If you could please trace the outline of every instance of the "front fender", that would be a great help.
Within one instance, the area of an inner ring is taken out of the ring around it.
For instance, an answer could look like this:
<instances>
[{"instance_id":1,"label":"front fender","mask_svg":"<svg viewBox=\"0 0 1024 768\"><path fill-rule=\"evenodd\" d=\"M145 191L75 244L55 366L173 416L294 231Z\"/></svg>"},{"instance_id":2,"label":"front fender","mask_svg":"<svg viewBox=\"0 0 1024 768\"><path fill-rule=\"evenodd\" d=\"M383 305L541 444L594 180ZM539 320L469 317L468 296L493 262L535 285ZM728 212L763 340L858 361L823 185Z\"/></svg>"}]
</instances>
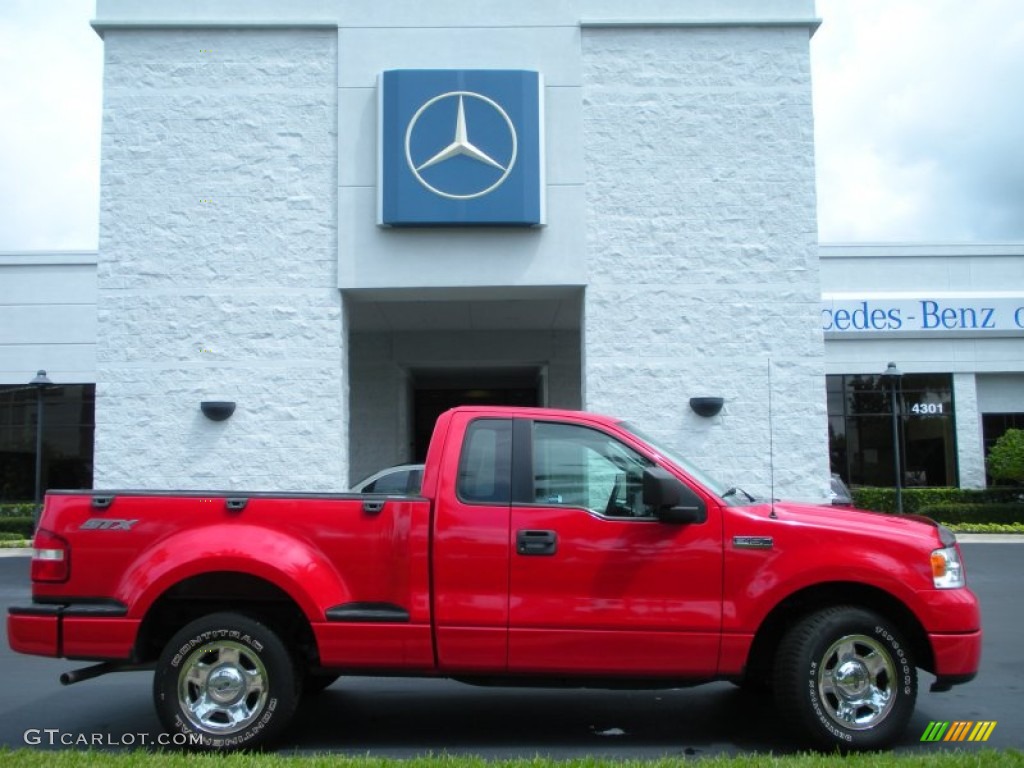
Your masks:
<instances>
[{"instance_id":1,"label":"front fender","mask_svg":"<svg viewBox=\"0 0 1024 768\"><path fill-rule=\"evenodd\" d=\"M746 553L744 557L748 562L739 567L727 568L727 598L723 618L725 632L754 633L775 607L796 593L818 585L833 583L855 584L876 589L887 594L907 607L926 627L929 613L914 585L922 581L921 569L927 561L922 558L922 563L908 563L905 558L877 551L863 550L855 554L849 554L840 562L828 563L808 552L805 556L791 550L772 554L766 553L759 567L750 561L760 553Z\"/></svg>"},{"instance_id":2,"label":"front fender","mask_svg":"<svg viewBox=\"0 0 1024 768\"><path fill-rule=\"evenodd\" d=\"M327 558L307 542L281 532L254 525L233 523L212 525L189 529L163 539L138 554L117 585L115 597L129 607L128 617L141 619L157 599L171 587L188 578L214 572L234 572L258 577L275 585L291 597L311 622L324 621L326 608L349 601L350 593L341 576Z\"/></svg>"}]
</instances>

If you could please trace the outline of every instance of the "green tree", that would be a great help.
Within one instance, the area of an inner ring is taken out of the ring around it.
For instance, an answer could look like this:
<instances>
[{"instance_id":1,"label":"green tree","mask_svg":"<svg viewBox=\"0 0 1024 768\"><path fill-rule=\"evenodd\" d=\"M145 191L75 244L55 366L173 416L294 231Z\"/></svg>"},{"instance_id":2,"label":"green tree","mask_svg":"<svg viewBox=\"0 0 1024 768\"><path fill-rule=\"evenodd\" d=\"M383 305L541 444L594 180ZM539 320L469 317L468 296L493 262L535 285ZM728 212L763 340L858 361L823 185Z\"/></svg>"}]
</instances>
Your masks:
<instances>
[{"instance_id":1,"label":"green tree","mask_svg":"<svg viewBox=\"0 0 1024 768\"><path fill-rule=\"evenodd\" d=\"M1000 437L992 448L987 459L988 472L994 479L1015 482L1024 481L1024 430L1018 429L1009 429Z\"/></svg>"}]
</instances>

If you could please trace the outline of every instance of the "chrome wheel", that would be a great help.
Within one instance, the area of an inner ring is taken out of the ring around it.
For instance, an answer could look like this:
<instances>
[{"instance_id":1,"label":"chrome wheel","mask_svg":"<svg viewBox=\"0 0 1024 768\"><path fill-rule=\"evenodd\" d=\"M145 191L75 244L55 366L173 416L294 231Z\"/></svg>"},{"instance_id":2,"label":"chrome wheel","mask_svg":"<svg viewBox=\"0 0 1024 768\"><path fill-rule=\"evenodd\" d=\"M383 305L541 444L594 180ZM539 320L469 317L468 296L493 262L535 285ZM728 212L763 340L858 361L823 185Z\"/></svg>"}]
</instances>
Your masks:
<instances>
[{"instance_id":1,"label":"chrome wheel","mask_svg":"<svg viewBox=\"0 0 1024 768\"><path fill-rule=\"evenodd\" d=\"M828 750L877 750L891 747L902 735L912 715L917 693L916 665L912 649L903 638L902 629L885 617L861 606L841 605L821 609L798 620L782 637L777 651L775 670L775 697L780 710L809 743Z\"/></svg>"},{"instance_id":2,"label":"chrome wheel","mask_svg":"<svg viewBox=\"0 0 1024 768\"><path fill-rule=\"evenodd\" d=\"M844 728L851 730L866 730L874 727L886 718L895 701L896 667L891 656L883 645L867 635L854 634L842 637L834 642L822 657L817 678L817 687L822 706L829 716Z\"/></svg>"},{"instance_id":3,"label":"chrome wheel","mask_svg":"<svg viewBox=\"0 0 1024 768\"><path fill-rule=\"evenodd\" d=\"M268 697L268 678L264 665L251 648L229 640L218 640L203 645L193 651L184 661L179 674L178 695L181 711L196 729L209 733L230 734L245 728L254 722L262 713Z\"/></svg>"},{"instance_id":4,"label":"chrome wheel","mask_svg":"<svg viewBox=\"0 0 1024 768\"><path fill-rule=\"evenodd\" d=\"M166 731L184 737L184 743L191 748L223 751L252 748L270 743L282 733L295 713L302 686L296 671L296 663L280 638L269 626L252 617L232 612L217 612L198 617L183 627L167 641L156 664L153 680L153 695L158 715Z\"/></svg>"}]
</instances>

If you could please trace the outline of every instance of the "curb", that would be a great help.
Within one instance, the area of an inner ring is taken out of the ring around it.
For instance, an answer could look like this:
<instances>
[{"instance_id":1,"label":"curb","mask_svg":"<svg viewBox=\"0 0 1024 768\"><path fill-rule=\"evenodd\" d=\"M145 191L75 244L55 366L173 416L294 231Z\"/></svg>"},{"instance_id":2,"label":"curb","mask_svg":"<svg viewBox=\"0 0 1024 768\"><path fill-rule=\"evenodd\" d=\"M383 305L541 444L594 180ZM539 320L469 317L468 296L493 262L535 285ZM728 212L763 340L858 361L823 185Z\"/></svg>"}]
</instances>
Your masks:
<instances>
[{"instance_id":1,"label":"curb","mask_svg":"<svg viewBox=\"0 0 1024 768\"><path fill-rule=\"evenodd\" d=\"M1024 543L1024 534L993 534L979 533L975 534L967 533L955 533L956 538L959 543Z\"/></svg>"},{"instance_id":2,"label":"curb","mask_svg":"<svg viewBox=\"0 0 1024 768\"><path fill-rule=\"evenodd\" d=\"M31 547L22 547L16 548L12 547L10 548L0 548L0 558L11 557L31 557L33 550Z\"/></svg>"}]
</instances>

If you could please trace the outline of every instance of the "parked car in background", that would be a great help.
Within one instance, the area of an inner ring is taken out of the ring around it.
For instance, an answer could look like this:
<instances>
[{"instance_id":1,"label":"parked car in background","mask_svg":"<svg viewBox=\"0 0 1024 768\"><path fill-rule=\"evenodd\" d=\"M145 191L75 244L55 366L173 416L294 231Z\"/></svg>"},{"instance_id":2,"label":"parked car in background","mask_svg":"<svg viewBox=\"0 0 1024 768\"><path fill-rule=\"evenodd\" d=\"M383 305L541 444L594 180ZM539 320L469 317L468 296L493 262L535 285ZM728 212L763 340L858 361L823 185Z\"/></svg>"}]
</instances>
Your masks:
<instances>
[{"instance_id":1,"label":"parked car in background","mask_svg":"<svg viewBox=\"0 0 1024 768\"><path fill-rule=\"evenodd\" d=\"M838 474L831 474L830 491L829 497L832 505L836 506L853 507L852 493Z\"/></svg>"},{"instance_id":2,"label":"parked car in background","mask_svg":"<svg viewBox=\"0 0 1024 768\"><path fill-rule=\"evenodd\" d=\"M382 493L396 495L409 495L414 496L419 494L424 468L424 464L407 464L392 467L376 472L353 486L351 490L358 493Z\"/></svg>"}]
</instances>

